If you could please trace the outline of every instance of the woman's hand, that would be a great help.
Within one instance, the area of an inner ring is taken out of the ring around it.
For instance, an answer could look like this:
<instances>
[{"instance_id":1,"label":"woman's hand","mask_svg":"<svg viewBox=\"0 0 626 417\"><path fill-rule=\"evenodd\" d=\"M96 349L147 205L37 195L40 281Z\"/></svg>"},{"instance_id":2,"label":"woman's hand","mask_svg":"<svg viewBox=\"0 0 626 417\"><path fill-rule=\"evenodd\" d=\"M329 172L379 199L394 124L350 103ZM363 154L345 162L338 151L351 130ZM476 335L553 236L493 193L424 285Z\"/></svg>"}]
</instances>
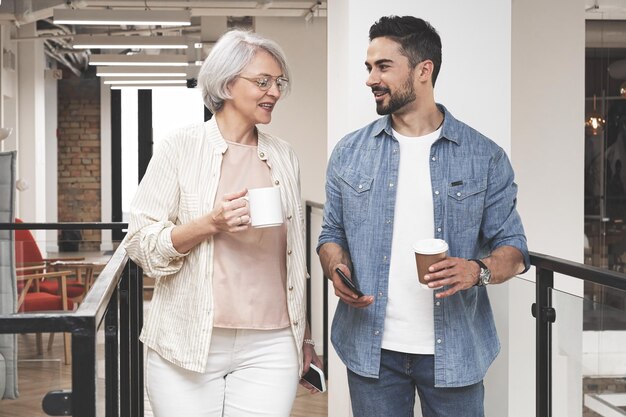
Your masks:
<instances>
[{"instance_id":1,"label":"woman's hand","mask_svg":"<svg viewBox=\"0 0 626 417\"><path fill-rule=\"evenodd\" d=\"M223 232L227 232L231 233L243 231L248 229L250 221L249 210L249 206L245 196L249 190L246 189L232 194L224 195L221 201L217 202L213 210L209 213L209 217L217 233Z\"/></svg>"},{"instance_id":2,"label":"woman's hand","mask_svg":"<svg viewBox=\"0 0 626 417\"><path fill-rule=\"evenodd\" d=\"M321 361L318 357L314 349L314 345L309 343L303 342L303 371L302 376L308 372L311 363L315 364L318 368L323 369L323 365ZM301 378L299 384L308 389L311 394L318 392L311 384Z\"/></svg>"}]
</instances>

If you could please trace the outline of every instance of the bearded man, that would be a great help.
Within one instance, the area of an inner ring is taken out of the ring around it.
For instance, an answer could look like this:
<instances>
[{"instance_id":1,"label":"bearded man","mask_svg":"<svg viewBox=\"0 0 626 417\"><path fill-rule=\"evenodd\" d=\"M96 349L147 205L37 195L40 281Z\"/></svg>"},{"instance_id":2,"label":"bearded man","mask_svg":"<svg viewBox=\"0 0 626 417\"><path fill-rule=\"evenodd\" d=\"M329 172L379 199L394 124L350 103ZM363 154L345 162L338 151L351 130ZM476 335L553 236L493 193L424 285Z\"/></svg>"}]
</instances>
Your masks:
<instances>
[{"instance_id":1,"label":"bearded man","mask_svg":"<svg viewBox=\"0 0 626 417\"><path fill-rule=\"evenodd\" d=\"M429 23L412 16L384 16L371 27L365 66L369 74L366 83L373 93L377 111L382 117L339 141L329 161L323 225L317 250L325 276L332 280L336 295L340 298L331 329L332 344L347 368L354 417L412 416L416 391L420 398L423 416L483 417L484 392L483 379L500 348L487 292L487 285L500 284L529 268L529 258L525 234L516 207L517 188L509 159L501 147L475 130L454 118L446 108L434 101L434 87L441 64L441 38ZM425 238L445 239L449 248L447 258L432 265L426 277L427 285L418 284L412 243ZM343 283L336 268L355 281L365 295L358 296Z\"/></svg>"}]
</instances>

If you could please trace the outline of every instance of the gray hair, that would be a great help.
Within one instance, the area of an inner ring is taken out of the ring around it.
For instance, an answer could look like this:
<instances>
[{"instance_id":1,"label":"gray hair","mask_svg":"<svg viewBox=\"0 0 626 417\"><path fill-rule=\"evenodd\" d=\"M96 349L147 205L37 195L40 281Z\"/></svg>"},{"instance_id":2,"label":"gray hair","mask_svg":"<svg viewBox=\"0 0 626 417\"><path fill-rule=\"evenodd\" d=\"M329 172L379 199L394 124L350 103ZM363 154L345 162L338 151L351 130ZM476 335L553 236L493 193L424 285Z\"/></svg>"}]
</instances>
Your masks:
<instances>
[{"instance_id":1,"label":"gray hair","mask_svg":"<svg viewBox=\"0 0 626 417\"><path fill-rule=\"evenodd\" d=\"M244 69L253 59L258 50L262 49L269 53L277 62L281 68L284 78L291 79L284 52L277 43L250 31L238 30L231 30L220 37L205 60L199 72L198 82L202 90L203 101L212 113L218 113L222 108L225 100L231 98L228 89L229 84L241 74ZM289 84L285 92L289 93Z\"/></svg>"}]
</instances>

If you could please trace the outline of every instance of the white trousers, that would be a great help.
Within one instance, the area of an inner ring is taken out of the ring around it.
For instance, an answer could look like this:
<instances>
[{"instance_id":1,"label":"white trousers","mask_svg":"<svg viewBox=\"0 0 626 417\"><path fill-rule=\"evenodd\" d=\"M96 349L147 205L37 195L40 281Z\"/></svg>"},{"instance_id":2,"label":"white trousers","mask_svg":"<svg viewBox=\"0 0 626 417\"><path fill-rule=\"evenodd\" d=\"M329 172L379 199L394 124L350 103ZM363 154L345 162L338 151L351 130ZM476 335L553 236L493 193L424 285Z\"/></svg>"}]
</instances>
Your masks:
<instances>
[{"instance_id":1,"label":"white trousers","mask_svg":"<svg viewBox=\"0 0 626 417\"><path fill-rule=\"evenodd\" d=\"M206 373L198 373L184 369L164 359L152 349L148 349L147 357L146 380L147 393L155 417L241 417L258 416L289 417L299 381L298 368L298 355L290 328L275 330L253 330L214 328L211 343Z\"/></svg>"}]
</instances>

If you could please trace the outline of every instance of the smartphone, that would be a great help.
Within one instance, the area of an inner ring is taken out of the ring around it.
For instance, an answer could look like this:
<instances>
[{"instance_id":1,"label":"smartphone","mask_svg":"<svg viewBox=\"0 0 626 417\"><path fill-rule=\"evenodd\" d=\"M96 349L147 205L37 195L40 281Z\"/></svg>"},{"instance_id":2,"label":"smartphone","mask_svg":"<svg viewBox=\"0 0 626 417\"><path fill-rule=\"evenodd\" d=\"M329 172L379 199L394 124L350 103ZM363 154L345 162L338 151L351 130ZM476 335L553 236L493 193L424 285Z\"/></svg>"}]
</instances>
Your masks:
<instances>
[{"instance_id":1,"label":"smartphone","mask_svg":"<svg viewBox=\"0 0 626 417\"><path fill-rule=\"evenodd\" d=\"M320 392L325 392L326 390L325 377L323 371L316 366L311 362L309 371L301 378L308 382L316 389Z\"/></svg>"},{"instance_id":2,"label":"smartphone","mask_svg":"<svg viewBox=\"0 0 626 417\"><path fill-rule=\"evenodd\" d=\"M351 279L346 276L340 268L336 268L336 270L335 270L339 275L343 283L353 292L359 297L362 297L364 294L360 291L356 285Z\"/></svg>"}]
</instances>

